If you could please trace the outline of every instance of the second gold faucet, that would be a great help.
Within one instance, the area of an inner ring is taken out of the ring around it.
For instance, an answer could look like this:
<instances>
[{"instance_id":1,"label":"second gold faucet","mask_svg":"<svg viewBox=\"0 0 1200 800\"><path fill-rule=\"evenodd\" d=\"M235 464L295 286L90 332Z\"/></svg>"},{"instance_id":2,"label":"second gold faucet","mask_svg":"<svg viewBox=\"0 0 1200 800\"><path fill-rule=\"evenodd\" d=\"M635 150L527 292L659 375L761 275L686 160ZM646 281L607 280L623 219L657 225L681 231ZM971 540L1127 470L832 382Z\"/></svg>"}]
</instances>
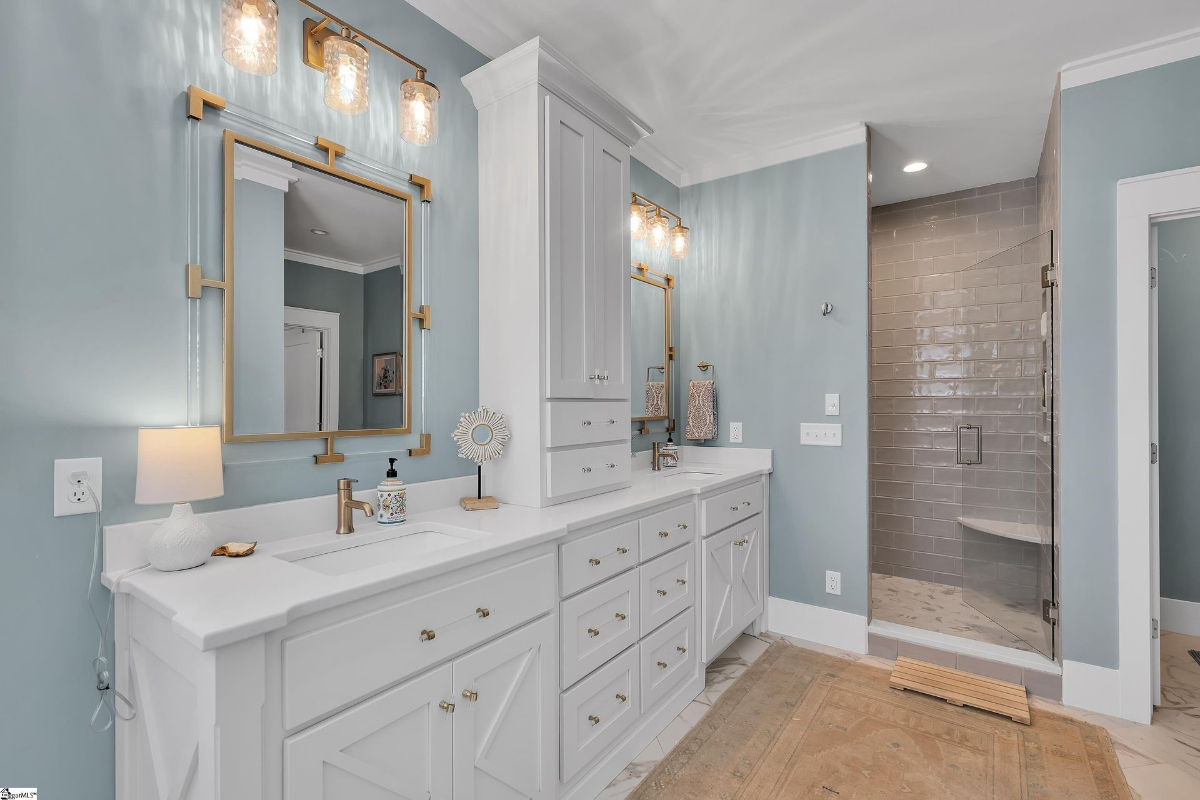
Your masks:
<instances>
[{"instance_id":1,"label":"second gold faucet","mask_svg":"<svg viewBox=\"0 0 1200 800\"><path fill-rule=\"evenodd\" d=\"M337 522L336 533L340 535L350 534L354 532L353 519L353 511L357 509L363 512L366 517L374 517L374 508L369 504L362 501L354 500L352 496L352 485L358 482L357 479L341 478L337 480Z\"/></svg>"}]
</instances>

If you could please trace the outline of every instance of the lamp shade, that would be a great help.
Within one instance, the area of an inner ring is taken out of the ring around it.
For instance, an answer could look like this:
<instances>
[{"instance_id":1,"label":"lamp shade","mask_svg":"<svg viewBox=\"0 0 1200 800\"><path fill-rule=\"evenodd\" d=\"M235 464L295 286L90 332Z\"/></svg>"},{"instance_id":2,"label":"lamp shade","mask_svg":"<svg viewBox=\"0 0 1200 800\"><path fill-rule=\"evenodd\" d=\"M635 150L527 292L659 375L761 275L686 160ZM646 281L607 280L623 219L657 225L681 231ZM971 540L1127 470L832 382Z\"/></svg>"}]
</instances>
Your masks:
<instances>
[{"instance_id":1,"label":"lamp shade","mask_svg":"<svg viewBox=\"0 0 1200 800\"><path fill-rule=\"evenodd\" d=\"M140 428L138 432L138 448L135 502L139 504L176 503L217 497L224 494L220 428L216 426L193 426L195 427Z\"/></svg>"}]
</instances>

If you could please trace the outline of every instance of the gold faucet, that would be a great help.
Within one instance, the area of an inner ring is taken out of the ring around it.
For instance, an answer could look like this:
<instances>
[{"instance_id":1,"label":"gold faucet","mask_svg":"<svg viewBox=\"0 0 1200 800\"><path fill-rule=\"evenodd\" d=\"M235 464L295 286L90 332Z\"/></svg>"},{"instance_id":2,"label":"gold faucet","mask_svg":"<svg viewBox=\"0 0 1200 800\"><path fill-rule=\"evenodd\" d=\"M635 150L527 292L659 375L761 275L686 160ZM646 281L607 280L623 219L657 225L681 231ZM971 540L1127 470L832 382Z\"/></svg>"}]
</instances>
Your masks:
<instances>
[{"instance_id":1,"label":"gold faucet","mask_svg":"<svg viewBox=\"0 0 1200 800\"><path fill-rule=\"evenodd\" d=\"M674 462L674 466L678 464L678 457L676 453L662 451L660 442L656 441L652 443L652 471L660 471L662 468L662 462L664 458Z\"/></svg>"},{"instance_id":2,"label":"gold faucet","mask_svg":"<svg viewBox=\"0 0 1200 800\"><path fill-rule=\"evenodd\" d=\"M372 506L366 502L353 500L351 486L359 481L356 479L342 478L337 480L337 524L336 533L341 535L354 533L353 518L354 508L362 511L366 517L371 517L375 514Z\"/></svg>"}]
</instances>

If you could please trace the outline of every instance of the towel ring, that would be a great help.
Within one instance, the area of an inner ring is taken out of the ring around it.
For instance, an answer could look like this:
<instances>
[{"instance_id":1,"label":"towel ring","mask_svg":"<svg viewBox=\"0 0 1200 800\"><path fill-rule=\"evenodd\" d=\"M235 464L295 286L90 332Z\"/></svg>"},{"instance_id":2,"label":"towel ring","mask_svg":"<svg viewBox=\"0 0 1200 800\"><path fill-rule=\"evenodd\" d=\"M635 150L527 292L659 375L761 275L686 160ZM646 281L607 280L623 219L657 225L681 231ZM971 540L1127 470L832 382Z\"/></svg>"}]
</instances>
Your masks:
<instances>
[{"instance_id":1,"label":"towel ring","mask_svg":"<svg viewBox=\"0 0 1200 800\"><path fill-rule=\"evenodd\" d=\"M715 365L705 361L701 361L697 366L700 370L706 372L710 369L712 370L712 378L715 382L716 376L716 370Z\"/></svg>"},{"instance_id":2,"label":"towel ring","mask_svg":"<svg viewBox=\"0 0 1200 800\"><path fill-rule=\"evenodd\" d=\"M656 370L665 373L665 365L659 365L657 366L648 366L646 373L646 383L650 383L650 371Z\"/></svg>"}]
</instances>

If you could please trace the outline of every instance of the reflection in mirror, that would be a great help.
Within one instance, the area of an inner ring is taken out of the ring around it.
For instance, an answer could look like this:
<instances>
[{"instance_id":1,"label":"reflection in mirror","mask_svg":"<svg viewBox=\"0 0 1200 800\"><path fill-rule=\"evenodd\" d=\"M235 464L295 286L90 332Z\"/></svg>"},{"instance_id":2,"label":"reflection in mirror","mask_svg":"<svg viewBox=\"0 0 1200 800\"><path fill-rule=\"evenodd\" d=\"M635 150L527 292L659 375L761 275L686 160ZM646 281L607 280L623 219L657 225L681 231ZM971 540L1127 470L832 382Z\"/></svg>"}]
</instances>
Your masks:
<instances>
[{"instance_id":1,"label":"reflection in mirror","mask_svg":"<svg viewBox=\"0 0 1200 800\"><path fill-rule=\"evenodd\" d=\"M631 360L632 418L636 421L667 419L670 415L670 294L674 278L634 261L631 277L632 356Z\"/></svg>"},{"instance_id":2,"label":"reflection in mirror","mask_svg":"<svg viewBox=\"0 0 1200 800\"><path fill-rule=\"evenodd\" d=\"M406 428L407 359L405 339L407 323L406 200L356 182L240 143L234 149L231 271L236 281L233 331L233 432L236 436Z\"/></svg>"}]
</instances>

